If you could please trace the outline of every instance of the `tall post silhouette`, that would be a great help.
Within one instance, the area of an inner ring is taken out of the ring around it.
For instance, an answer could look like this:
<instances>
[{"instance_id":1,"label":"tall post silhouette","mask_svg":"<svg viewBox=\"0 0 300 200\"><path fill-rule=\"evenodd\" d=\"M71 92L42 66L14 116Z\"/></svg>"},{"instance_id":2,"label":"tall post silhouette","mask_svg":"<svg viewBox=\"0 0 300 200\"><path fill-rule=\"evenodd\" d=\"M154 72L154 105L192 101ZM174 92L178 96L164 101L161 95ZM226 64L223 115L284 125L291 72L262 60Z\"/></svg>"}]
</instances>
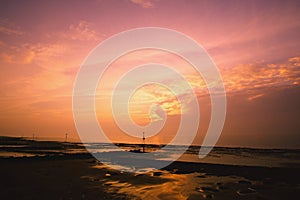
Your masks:
<instances>
[{"instance_id":1,"label":"tall post silhouette","mask_svg":"<svg viewBox=\"0 0 300 200\"><path fill-rule=\"evenodd\" d=\"M145 152L145 136L143 131L143 136L142 140L143 138L142 151Z\"/></svg>"},{"instance_id":2,"label":"tall post silhouette","mask_svg":"<svg viewBox=\"0 0 300 200\"><path fill-rule=\"evenodd\" d=\"M65 142L67 142L68 133L66 133L65 136Z\"/></svg>"}]
</instances>

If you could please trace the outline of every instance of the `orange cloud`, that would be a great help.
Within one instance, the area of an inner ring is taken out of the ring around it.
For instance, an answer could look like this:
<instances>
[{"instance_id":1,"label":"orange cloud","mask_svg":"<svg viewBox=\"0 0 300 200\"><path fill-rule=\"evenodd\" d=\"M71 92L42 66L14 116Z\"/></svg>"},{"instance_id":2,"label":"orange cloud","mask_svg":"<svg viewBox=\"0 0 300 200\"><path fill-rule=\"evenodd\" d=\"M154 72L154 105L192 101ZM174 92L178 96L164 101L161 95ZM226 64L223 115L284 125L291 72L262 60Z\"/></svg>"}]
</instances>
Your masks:
<instances>
[{"instance_id":1,"label":"orange cloud","mask_svg":"<svg viewBox=\"0 0 300 200\"><path fill-rule=\"evenodd\" d=\"M275 64L262 63L246 64L238 65L234 67L227 69L222 72L226 88L228 92L233 92L241 90L246 90L263 88L272 87L282 87L294 85L294 82L300 82L300 66L299 57L291 57L286 62Z\"/></svg>"},{"instance_id":2,"label":"orange cloud","mask_svg":"<svg viewBox=\"0 0 300 200\"><path fill-rule=\"evenodd\" d=\"M137 119L136 121L143 119L145 122L145 119L149 119L149 113L151 120L162 120L161 114L159 114L160 110L159 107L165 111L167 115L181 115L181 106L176 97L173 93L166 88L156 84L147 84L136 91L130 100L130 113L132 114L133 118Z\"/></svg>"},{"instance_id":3,"label":"orange cloud","mask_svg":"<svg viewBox=\"0 0 300 200\"><path fill-rule=\"evenodd\" d=\"M30 44L26 43L18 46L8 46L1 54L2 59L4 62L16 64L29 64L34 62L44 66L48 64L52 63L54 58L65 55L66 48L64 45L56 43L50 44L43 44L39 43L35 44Z\"/></svg>"},{"instance_id":4,"label":"orange cloud","mask_svg":"<svg viewBox=\"0 0 300 200\"><path fill-rule=\"evenodd\" d=\"M271 88L280 88L291 87L300 83L300 57L291 57L285 62L277 64L260 63L248 64L242 64L222 71L223 81L228 95L233 95L236 93L241 92L248 95L247 100L250 101L263 97L267 91ZM146 106L148 110L151 104L156 104L162 107L168 115L178 115L183 114L188 111L188 103L191 98L191 94L184 91L179 95L184 95L185 102L181 106L174 94L162 87L155 84L149 84L139 89L131 100L132 108L131 110L140 110ZM186 74L186 79L190 84L198 97L208 95L207 87L201 77L197 74ZM147 109L142 112L134 113L142 118L146 118L148 114ZM180 82L172 82L175 80L166 80L165 83L171 83L180 86ZM181 108L183 108L183 113L181 113Z\"/></svg>"},{"instance_id":5,"label":"orange cloud","mask_svg":"<svg viewBox=\"0 0 300 200\"><path fill-rule=\"evenodd\" d=\"M71 97L73 84L76 73L82 61L92 48L96 45L99 38L97 32L91 28L91 24L79 21L78 24L71 25L65 30L61 30L48 34L40 35L38 40L33 40L27 37L29 34L24 31L22 37L18 38L17 42L13 41L16 35L10 35L8 40L0 41L0 60L2 73L0 75L0 92L1 96L0 107L2 115L0 117L3 124L18 124L24 132L30 131L33 127L39 129L48 134L55 134L58 129L63 130L68 129L75 133L75 129L72 119L72 111L71 107L72 103ZM31 125L27 127L26 123ZM56 122L59 118L60 122Z\"/></svg>"}]
</instances>

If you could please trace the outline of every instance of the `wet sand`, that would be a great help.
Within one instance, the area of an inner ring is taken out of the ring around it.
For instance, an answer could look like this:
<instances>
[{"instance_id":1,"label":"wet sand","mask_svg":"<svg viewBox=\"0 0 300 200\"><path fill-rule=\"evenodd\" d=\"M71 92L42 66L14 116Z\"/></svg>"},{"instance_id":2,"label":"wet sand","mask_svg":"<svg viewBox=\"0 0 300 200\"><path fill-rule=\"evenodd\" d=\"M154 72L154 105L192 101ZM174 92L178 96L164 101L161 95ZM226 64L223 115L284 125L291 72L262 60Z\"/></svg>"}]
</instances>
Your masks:
<instances>
[{"instance_id":1,"label":"wet sand","mask_svg":"<svg viewBox=\"0 0 300 200\"><path fill-rule=\"evenodd\" d=\"M265 167L243 166L180 162L175 162L163 169L141 174L122 172L111 169L95 160L89 153L78 153L70 154L58 153L53 150L61 145L58 143L45 143L39 144L39 148L34 148L44 156L22 157L16 157L0 158L0 167L1 187L0 199L191 199L283 199L297 197L300 193L300 183L299 179L300 175L299 167ZM45 155L46 149L56 153ZM28 146L27 151L33 151Z\"/></svg>"},{"instance_id":2,"label":"wet sand","mask_svg":"<svg viewBox=\"0 0 300 200\"><path fill-rule=\"evenodd\" d=\"M207 164L175 162L164 169L144 174L125 173L108 168L97 161L88 155L82 154L61 157L55 156L40 158L31 157L29 158L9 158L0 160L1 169L0 174L2 184L0 199L205 199L209 198L220 199L284 199L296 195L300 195L299 169L295 168L275 168L231 166Z\"/></svg>"}]
</instances>

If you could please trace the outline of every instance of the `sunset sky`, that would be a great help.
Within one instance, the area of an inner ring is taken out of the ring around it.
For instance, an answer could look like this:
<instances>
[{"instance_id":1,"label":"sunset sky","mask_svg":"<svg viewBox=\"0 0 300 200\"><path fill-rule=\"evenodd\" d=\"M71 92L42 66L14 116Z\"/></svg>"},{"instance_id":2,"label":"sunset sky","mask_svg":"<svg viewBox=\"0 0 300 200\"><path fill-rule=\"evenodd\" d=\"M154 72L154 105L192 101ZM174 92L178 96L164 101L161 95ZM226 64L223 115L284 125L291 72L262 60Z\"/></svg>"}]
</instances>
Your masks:
<instances>
[{"instance_id":1,"label":"sunset sky","mask_svg":"<svg viewBox=\"0 0 300 200\"><path fill-rule=\"evenodd\" d=\"M220 70L227 93L227 115L223 131L216 145L225 146L276 147L300 148L300 126L299 122L300 110L300 1L202 1L152 0L97 0L85 1L81 0L41 1L34 0L22 1L8 1L2 0L0 4L0 64L1 68L0 79L0 135L31 137L34 133L37 137L56 138L64 138L66 131L73 140L79 139L72 116L72 97L73 85L80 66L91 51L102 41L117 33L133 28L146 27L161 27L176 30L191 37L205 48ZM102 106L108 103L113 85L130 67L149 62L163 63L172 66L182 73L192 86L197 96L201 111L200 129L193 143L201 144L210 116L210 99L204 82L191 66L177 57L166 52L150 50L143 50L125 55L111 65L101 81L96 97L96 108L100 123L105 129L111 131L108 137L115 141L136 141L121 132L114 123L109 106ZM129 109L135 122L141 125L149 123L149 106L154 103L162 107L169 117L166 126L160 134L149 139L150 142L166 143L171 139L177 127L181 112L177 99L167 90L157 85L147 85L136 92L132 98ZM159 111L150 113L153 120L160 120ZM173 79L166 74L161 77L168 82ZM189 112L188 106L182 112Z\"/></svg>"}]
</instances>

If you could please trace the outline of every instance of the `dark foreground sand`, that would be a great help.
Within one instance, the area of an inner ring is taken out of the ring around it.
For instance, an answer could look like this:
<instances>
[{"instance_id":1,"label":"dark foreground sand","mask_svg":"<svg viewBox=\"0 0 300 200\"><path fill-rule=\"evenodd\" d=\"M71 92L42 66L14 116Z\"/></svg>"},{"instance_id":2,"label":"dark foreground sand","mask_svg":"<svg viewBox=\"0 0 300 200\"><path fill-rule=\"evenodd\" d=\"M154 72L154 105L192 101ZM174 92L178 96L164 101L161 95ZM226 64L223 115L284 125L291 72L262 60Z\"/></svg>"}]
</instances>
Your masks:
<instances>
[{"instance_id":1,"label":"dark foreground sand","mask_svg":"<svg viewBox=\"0 0 300 200\"><path fill-rule=\"evenodd\" d=\"M66 152L66 144L57 143L45 143L38 142L17 140L17 145L26 144L29 146L13 149L17 152L30 153L37 152L38 156L12 158L14 157L0 158L0 168L1 186L0 199L72 199L190 199L297 199L300 194L300 173L299 166L295 166L278 168L258 167L225 165L181 162L175 162L163 169L143 174L138 174L122 172L111 169L95 160L90 154L84 152L71 154L61 152ZM16 141L6 140L2 139L2 144L16 144ZM0 152L11 151L11 147L2 147ZM71 146L77 148L75 144L67 144L67 146Z\"/></svg>"},{"instance_id":2,"label":"dark foreground sand","mask_svg":"<svg viewBox=\"0 0 300 200\"><path fill-rule=\"evenodd\" d=\"M124 173L110 169L98 162L88 155L80 154L82 155L71 155L62 157L56 156L40 158L9 158L0 160L0 164L1 190L0 199L204 199L208 198L219 199L283 199L295 197L300 195L299 177L300 173L298 169L292 168L274 168L229 166L205 164L176 162L162 170L145 174Z\"/></svg>"}]
</instances>

